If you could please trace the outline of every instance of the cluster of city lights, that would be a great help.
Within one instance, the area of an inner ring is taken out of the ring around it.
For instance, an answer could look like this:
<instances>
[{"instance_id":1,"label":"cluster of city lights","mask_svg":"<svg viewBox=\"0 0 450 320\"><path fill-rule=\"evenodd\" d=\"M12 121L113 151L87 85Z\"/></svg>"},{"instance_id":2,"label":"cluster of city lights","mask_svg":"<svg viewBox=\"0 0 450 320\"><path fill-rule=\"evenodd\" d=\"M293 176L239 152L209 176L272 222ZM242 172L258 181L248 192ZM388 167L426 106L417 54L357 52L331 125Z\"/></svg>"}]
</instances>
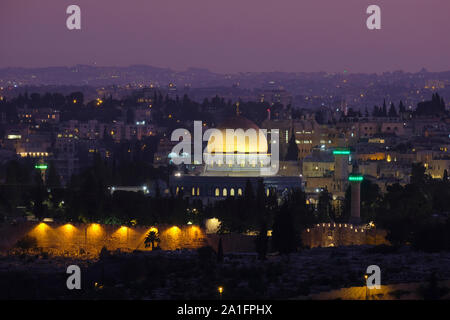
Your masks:
<instances>
[{"instance_id":1,"label":"cluster of city lights","mask_svg":"<svg viewBox=\"0 0 450 320\"><path fill-rule=\"evenodd\" d=\"M316 227L332 227L337 228L335 227L342 228L348 228L353 229L354 226L350 224L344 224L338 223L340 224L332 223L323 223L321 224L317 224ZM358 228L356 226L354 230L356 232L358 232ZM364 228L360 228L360 232L364 232ZM371 221L371 227L375 227L375 226ZM312 231L308 228L307 231L308 232Z\"/></svg>"}]
</instances>

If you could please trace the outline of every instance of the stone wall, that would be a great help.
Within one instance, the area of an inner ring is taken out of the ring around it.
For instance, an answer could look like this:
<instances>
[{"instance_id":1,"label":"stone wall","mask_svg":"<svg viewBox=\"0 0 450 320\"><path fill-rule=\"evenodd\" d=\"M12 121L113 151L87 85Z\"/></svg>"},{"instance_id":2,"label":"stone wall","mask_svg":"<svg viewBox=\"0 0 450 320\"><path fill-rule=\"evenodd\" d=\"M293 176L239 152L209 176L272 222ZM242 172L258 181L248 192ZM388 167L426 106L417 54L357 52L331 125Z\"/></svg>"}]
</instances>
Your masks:
<instances>
[{"instance_id":1,"label":"stone wall","mask_svg":"<svg viewBox=\"0 0 450 320\"><path fill-rule=\"evenodd\" d=\"M56 254L69 255L78 255L83 252L88 255L95 255L99 253L102 247L112 250L120 249L125 251L140 250L152 250L149 248L145 248L144 240L147 234L151 230L157 230L161 241L158 245L162 250L189 249L194 249L206 245L206 236L204 230L196 226L185 226L181 227L171 226L141 227L124 227L110 225L90 224L67 224L45 223L32 223L27 222L13 225L0 225L0 249L7 250L13 248L17 241L27 235L37 238L38 246L39 247Z\"/></svg>"},{"instance_id":2,"label":"stone wall","mask_svg":"<svg viewBox=\"0 0 450 320\"><path fill-rule=\"evenodd\" d=\"M344 246L355 245L371 245L390 244L386 239L386 231L384 230L373 227L369 228L360 226L354 226L350 224L326 223L318 224L312 228L306 230L302 235L303 245L310 248L319 247Z\"/></svg>"},{"instance_id":3,"label":"stone wall","mask_svg":"<svg viewBox=\"0 0 450 320\"><path fill-rule=\"evenodd\" d=\"M78 255L82 253L88 255L98 255L102 247L112 250L120 249L125 251L140 250L152 250L145 247L144 240L147 233L153 228L157 230L161 241L158 245L162 250L193 249L208 245L217 251L219 239L221 238L224 253L235 252L255 252L255 236L236 234L227 234L223 235L215 234L206 235L205 231L197 226L186 226L180 227L163 225L155 227L125 227L95 224L64 224L25 222L16 224L0 224L0 250L6 251L13 248L17 242L26 235L34 236L37 240L38 246L46 251L61 255ZM302 242L305 247L322 247L356 245L367 244L371 245L390 244L386 239L386 231L374 228L365 228L348 224L325 223L303 231ZM268 251L272 251L270 239Z\"/></svg>"}]
</instances>

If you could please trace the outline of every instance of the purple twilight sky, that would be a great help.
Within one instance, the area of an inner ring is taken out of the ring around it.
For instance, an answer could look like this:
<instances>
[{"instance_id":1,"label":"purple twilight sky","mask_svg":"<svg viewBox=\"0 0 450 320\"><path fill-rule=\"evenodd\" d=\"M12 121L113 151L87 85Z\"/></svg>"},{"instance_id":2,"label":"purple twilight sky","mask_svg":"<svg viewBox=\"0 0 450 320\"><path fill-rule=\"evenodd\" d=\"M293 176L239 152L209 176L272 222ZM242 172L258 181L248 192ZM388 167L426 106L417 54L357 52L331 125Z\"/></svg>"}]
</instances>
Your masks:
<instances>
[{"instance_id":1,"label":"purple twilight sky","mask_svg":"<svg viewBox=\"0 0 450 320\"><path fill-rule=\"evenodd\" d=\"M124 66L134 64L145 64L182 70L188 67L199 67L222 73L246 71L323 71L378 72L400 70L417 71L424 67L432 71L450 70L450 0L444 0L87 0L0 0L0 68L16 66L24 67L61 66L81 64L116 66ZM82 13L82 31L69 31L66 27L66 7L71 4L80 5ZM380 5L382 12L382 31L369 31L366 27L366 8L372 4Z\"/></svg>"}]
</instances>

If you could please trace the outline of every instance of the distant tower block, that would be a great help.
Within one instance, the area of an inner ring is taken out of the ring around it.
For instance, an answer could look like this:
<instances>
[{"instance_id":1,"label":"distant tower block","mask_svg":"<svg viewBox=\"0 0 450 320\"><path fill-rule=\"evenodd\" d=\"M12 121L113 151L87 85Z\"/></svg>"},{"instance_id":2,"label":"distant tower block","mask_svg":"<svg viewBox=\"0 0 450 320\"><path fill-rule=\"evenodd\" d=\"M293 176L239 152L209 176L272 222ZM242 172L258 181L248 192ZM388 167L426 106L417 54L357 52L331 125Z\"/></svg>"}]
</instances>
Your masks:
<instances>
[{"instance_id":1,"label":"distant tower block","mask_svg":"<svg viewBox=\"0 0 450 320\"><path fill-rule=\"evenodd\" d=\"M356 165L355 167L354 165L352 174L349 175L349 181L351 185L351 215L349 223L357 225L360 224L361 219L360 218L360 187L361 183L363 180L363 176L359 174Z\"/></svg>"},{"instance_id":2,"label":"distant tower block","mask_svg":"<svg viewBox=\"0 0 450 320\"><path fill-rule=\"evenodd\" d=\"M348 164L349 160L350 150L346 149L337 149L333 151L333 154L335 158L335 166L334 179L337 180L347 180L348 176Z\"/></svg>"}]
</instances>

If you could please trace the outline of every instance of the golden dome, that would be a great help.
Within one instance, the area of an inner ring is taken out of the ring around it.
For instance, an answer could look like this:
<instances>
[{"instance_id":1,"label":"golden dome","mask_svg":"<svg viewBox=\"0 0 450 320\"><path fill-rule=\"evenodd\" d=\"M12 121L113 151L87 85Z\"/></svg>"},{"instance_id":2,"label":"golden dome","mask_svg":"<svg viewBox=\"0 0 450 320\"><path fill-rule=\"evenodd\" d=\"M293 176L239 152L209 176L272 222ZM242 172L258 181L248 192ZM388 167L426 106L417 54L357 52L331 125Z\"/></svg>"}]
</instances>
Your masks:
<instances>
[{"instance_id":1,"label":"golden dome","mask_svg":"<svg viewBox=\"0 0 450 320\"><path fill-rule=\"evenodd\" d=\"M268 149L267 139L258 126L253 122L241 116L235 116L224 120L217 128L222 134L222 143L220 142L220 138L216 138L213 134L209 139L207 149L208 153L251 153L267 153ZM231 129L235 130L233 136L227 140L227 135L226 133L227 129Z\"/></svg>"}]
</instances>

